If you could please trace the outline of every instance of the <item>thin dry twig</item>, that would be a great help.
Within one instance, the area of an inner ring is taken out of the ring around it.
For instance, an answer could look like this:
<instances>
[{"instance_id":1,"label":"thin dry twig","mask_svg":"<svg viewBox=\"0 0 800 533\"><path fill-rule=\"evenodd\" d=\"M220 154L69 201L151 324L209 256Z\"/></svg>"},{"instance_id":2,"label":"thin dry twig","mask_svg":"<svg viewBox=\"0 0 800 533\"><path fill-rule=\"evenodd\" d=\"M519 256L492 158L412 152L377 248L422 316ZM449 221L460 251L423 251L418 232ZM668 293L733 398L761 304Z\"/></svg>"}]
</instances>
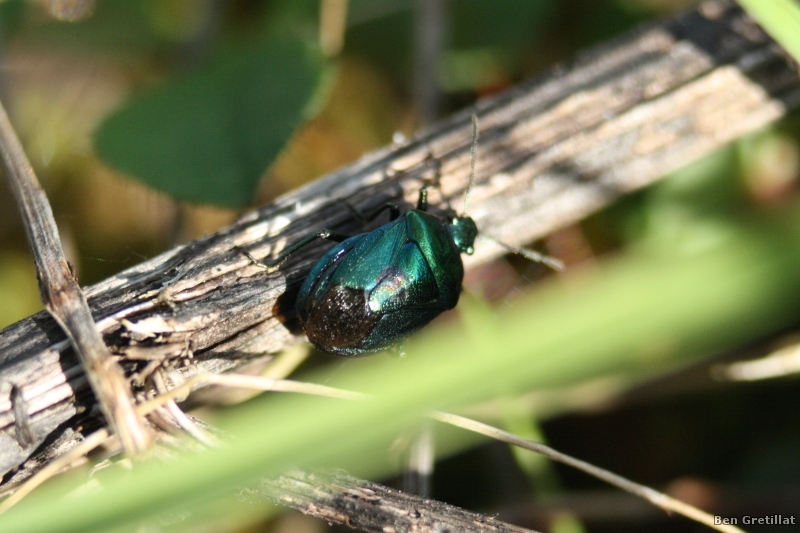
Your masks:
<instances>
[{"instance_id":1,"label":"thin dry twig","mask_svg":"<svg viewBox=\"0 0 800 533\"><path fill-rule=\"evenodd\" d=\"M740 528L730 525L716 524L712 515L695 507L646 486L634 482L628 479L596 466L558 451L546 445L520 437L491 426L458 415L442 412L436 412L429 415L433 419L505 442L526 449L539 453L553 460L573 467L621 489L644 499L656 506L668 512L674 512L725 533L745 533Z\"/></svg>"},{"instance_id":2,"label":"thin dry twig","mask_svg":"<svg viewBox=\"0 0 800 533\"><path fill-rule=\"evenodd\" d=\"M190 378L184 382L153 399L140 404L137 408L141 413L148 413L153 409L175 399L181 400L198 387L211 385L244 388L262 391L281 392L289 392L321 396L339 399L356 400L364 399L368 396L361 393L353 392L317 384L281 379L274 379L258 376L230 373L223 374L201 373Z\"/></svg>"},{"instance_id":3,"label":"thin dry twig","mask_svg":"<svg viewBox=\"0 0 800 533\"><path fill-rule=\"evenodd\" d=\"M85 456L106 442L109 438L113 438L108 429L103 428L87 436L83 441L68 452L52 461L20 485L13 494L0 503L0 514L4 513L28 495L46 481L76 461Z\"/></svg>"},{"instance_id":4,"label":"thin dry twig","mask_svg":"<svg viewBox=\"0 0 800 533\"><path fill-rule=\"evenodd\" d=\"M204 373L195 376L176 387L163 392L157 397L136 406L136 413L142 417L151 413L164 406L175 406L168 411L181 428L208 447L216 447L220 444L206 435L194 432L199 431L174 402L176 398L184 398L196 388L212 385L241 388L261 391L288 392L322 396L338 399L361 400L369 397L364 394L311 383L238 374L218 374ZM20 484L16 491L0 504L0 514L9 509L47 480L68 466L106 442L112 435L104 428L91 434L67 453L54 460L38 472Z\"/></svg>"},{"instance_id":5,"label":"thin dry twig","mask_svg":"<svg viewBox=\"0 0 800 533\"><path fill-rule=\"evenodd\" d=\"M0 102L0 151L6 176L19 206L37 269L40 292L45 307L69 338L70 343L79 356L85 373L97 398L100 407L114 433L118 435L127 453L136 454L146 451L151 441L143 419L136 414L130 388L121 370L113 360L96 327L86 299L64 254L55 221L48 200L27 158L4 108ZM18 425L25 425L17 418Z\"/></svg>"},{"instance_id":6,"label":"thin dry twig","mask_svg":"<svg viewBox=\"0 0 800 533\"><path fill-rule=\"evenodd\" d=\"M216 438L206 432L195 423L178 405L174 400L171 399L165 402L163 406L175 422L179 428L187 433L204 446L211 448L219 447L220 443ZM152 380L159 395L167 394L168 390L163 369L159 369L153 373Z\"/></svg>"}]
</instances>

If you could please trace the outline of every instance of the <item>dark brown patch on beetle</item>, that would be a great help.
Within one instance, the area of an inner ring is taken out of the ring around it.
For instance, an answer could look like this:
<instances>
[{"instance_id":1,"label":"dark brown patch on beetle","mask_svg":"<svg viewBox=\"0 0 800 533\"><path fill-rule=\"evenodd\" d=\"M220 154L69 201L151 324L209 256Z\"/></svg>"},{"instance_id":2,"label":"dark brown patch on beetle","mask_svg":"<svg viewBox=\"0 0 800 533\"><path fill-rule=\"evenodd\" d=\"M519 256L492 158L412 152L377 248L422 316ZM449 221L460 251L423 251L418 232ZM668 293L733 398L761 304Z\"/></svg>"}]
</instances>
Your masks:
<instances>
[{"instance_id":1,"label":"dark brown patch on beetle","mask_svg":"<svg viewBox=\"0 0 800 533\"><path fill-rule=\"evenodd\" d=\"M382 314L373 312L368 308L364 291L338 286L325 292L323 298L314 303L309 311L304 324L306 335L313 344L326 351L336 353L344 349L359 348L380 319Z\"/></svg>"}]
</instances>

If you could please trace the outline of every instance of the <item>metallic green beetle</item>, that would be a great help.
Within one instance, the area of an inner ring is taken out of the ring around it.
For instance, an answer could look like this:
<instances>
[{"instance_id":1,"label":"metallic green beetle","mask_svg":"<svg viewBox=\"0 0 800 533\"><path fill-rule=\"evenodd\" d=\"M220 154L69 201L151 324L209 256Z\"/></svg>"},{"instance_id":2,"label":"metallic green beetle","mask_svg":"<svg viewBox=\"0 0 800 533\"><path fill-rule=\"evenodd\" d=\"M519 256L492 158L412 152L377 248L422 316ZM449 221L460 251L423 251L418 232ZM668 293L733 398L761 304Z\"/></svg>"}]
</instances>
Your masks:
<instances>
[{"instance_id":1,"label":"metallic green beetle","mask_svg":"<svg viewBox=\"0 0 800 533\"><path fill-rule=\"evenodd\" d=\"M417 208L402 214L391 204L391 221L373 231L347 238L326 230L311 237L342 240L316 263L303 284L296 302L296 309L309 340L319 349L340 355L355 356L377 351L390 347L428 323L444 311L455 307L459 298L464 272L460 253L471 254L478 229L472 218L463 215L449 220L427 213L427 194L422 188Z\"/></svg>"},{"instance_id":2,"label":"metallic green beetle","mask_svg":"<svg viewBox=\"0 0 800 533\"><path fill-rule=\"evenodd\" d=\"M277 258L264 266L271 269L277 267L289 256L316 239L325 239L339 242L317 262L305 280L296 301L296 310L308 338L318 348L327 352L345 356L358 356L389 348L427 324L441 313L456 306L462 286L464 271L461 253L472 254L478 231L474 220L465 214L470 191L473 182L477 142L477 120L473 116L473 141L470 179L463 214L452 218L444 218L428 213L427 186L422 187L416 208L401 214L397 205L388 204L364 219L371 220L386 209L390 210L390 221L376 230L354 236L348 236L327 229L309 236L290 247ZM530 251L517 249L494 241L508 250L553 266L553 261Z\"/></svg>"}]
</instances>

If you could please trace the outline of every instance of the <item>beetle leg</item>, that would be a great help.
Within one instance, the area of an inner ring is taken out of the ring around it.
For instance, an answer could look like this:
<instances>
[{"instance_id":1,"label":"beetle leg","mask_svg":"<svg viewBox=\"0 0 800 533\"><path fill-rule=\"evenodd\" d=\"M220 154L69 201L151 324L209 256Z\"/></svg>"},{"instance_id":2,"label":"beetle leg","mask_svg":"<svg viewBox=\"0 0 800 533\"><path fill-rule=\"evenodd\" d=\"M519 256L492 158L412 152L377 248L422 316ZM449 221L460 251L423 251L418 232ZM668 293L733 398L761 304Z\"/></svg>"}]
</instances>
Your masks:
<instances>
[{"instance_id":1,"label":"beetle leg","mask_svg":"<svg viewBox=\"0 0 800 533\"><path fill-rule=\"evenodd\" d=\"M282 252L278 257L271 261L265 263L257 260L245 249L237 247L253 264L264 269L269 273L276 271L280 266L290 256L304 247L318 239L323 239L335 242L342 242L352 236L348 235L328 229L324 229L299 241Z\"/></svg>"},{"instance_id":2,"label":"beetle leg","mask_svg":"<svg viewBox=\"0 0 800 533\"><path fill-rule=\"evenodd\" d=\"M268 265L258 260L248 251L236 245L235 249L247 257L253 265L254 265L269 271L270 270Z\"/></svg>"},{"instance_id":3,"label":"beetle leg","mask_svg":"<svg viewBox=\"0 0 800 533\"><path fill-rule=\"evenodd\" d=\"M429 148L425 160L426 165L433 168L433 177L430 181L429 185L441 190L441 178L442 174L441 170L442 166L442 162L441 159L437 158Z\"/></svg>"},{"instance_id":4,"label":"beetle leg","mask_svg":"<svg viewBox=\"0 0 800 533\"><path fill-rule=\"evenodd\" d=\"M428 199L427 190L429 186L427 183L420 188L419 195L417 206L416 209L421 211L426 212L428 208Z\"/></svg>"}]
</instances>

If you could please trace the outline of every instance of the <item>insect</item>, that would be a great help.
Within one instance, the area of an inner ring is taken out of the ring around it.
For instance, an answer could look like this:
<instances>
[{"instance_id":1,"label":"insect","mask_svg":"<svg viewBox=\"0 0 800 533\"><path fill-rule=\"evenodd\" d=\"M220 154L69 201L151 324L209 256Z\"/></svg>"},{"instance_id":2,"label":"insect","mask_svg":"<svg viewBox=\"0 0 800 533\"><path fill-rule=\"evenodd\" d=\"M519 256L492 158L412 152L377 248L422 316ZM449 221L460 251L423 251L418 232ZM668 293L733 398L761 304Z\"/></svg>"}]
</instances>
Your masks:
<instances>
[{"instance_id":1,"label":"insect","mask_svg":"<svg viewBox=\"0 0 800 533\"><path fill-rule=\"evenodd\" d=\"M477 144L477 119L473 115L473 140L470 178L462 215L447 218L428 213L427 185L423 186L415 209L402 213L396 205L389 203L368 216L358 216L369 221L388 209L390 222L370 232L350 236L326 229L305 238L290 247L274 260L261 266L273 270L294 253L319 238L338 242L315 265L307 276L296 300L297 314L311 343L323 351L344 356L359 356L389 348L427 324L444 311L454 308L458 302L464 274L461 254L472 254L478 230L474 220L466 214L470 189L473 183ZM535 260L548 262L536 253L511 247L498 242L501 246Z\"/></svg>"}]
</instances>

